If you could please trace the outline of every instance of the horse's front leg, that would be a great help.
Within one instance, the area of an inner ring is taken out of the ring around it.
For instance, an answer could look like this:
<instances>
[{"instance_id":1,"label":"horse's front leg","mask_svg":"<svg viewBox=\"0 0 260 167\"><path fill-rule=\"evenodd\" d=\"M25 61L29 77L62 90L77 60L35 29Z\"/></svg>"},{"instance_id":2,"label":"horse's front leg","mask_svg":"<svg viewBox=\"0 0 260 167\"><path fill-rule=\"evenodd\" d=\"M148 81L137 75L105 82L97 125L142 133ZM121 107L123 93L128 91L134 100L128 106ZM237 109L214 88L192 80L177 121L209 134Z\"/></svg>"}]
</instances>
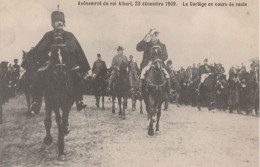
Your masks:
<instances>
[{"instance_id":1,"label":"horse's front leg","mask_svg":"<svg viewBox=\"0 0 260 167\"><path fill-rule=\"evenodd\" d=\"M154 134L153 124L154 120L154 115L155 111L154 104L155 103L154 98L150 96L149 99L149 103L150 107L149 105L148 120L149 125L148 128L148 135L153 136Z\"/></svg>"},{"instance_id":2,"label":"horse's front leg","mask_svg":"<svg viewBox=\"0 0 260 167\"><path fill-rule=\"evenodd\" d=\"M58 160L62 161L65 160L64 145L64 132L62 122L62 118L59 111L59 108L57 108L54 110L55 114L56 121L58 128L58 139L57 143L58 149Z\"/></svg>"},{"instance_id":3,"label":"horse's front leg","mask_svg":"<svg viewBox=\"0 0 260 167\"><path fill-rule=\"evenodd\" d=\"M31 97L29 92L25 91L25 95L27 104L27 111L29 115L31 111L30 107L31 105Z\"/></svg>"},{"instance_id":4,"label":"horse's front leg","mask_svg":"<svg viewBox=\"0 0 260 167\"><path fill-rule=\"evenodd\" d=\"M115 106L114 102L115 100L115 96L113 94L112 99L112 113L115 113Z\"/></svg>"},{"instance_id":5,"label":"horse's front leg","mask_svg":"<svg viewBox=\"0 0 260 167\"><path fill-rule=\"evenodd\" d=\"M161 115L161 111L162 101L158 106L157 118L156 127L156 131L159 131L159 123Z\"/></svg>"},{"instance_id":6,"label":"horse's front leg","mask_svg":"<svg viewBox=\"0 0 260 167\"><path fill-rule=\"evenodd\" d=\"M104 94L102 94L102 110L104 110L105 109L104 104Z\"/></svg>"},{"instance_id":7,"label":"horse's front leg","mask_svg":"<svg viewBox=\"0 0 260 167\"><path fill-rule=\"evenodd\" d=\"M143 108L142 103L142 99L140 99L140 114L143 114Z\"/></svg>"},{"instance_id":8,"label":"horse's front leg","mask_svg":"<svg viewBox=\"0 0 260 167\"><path fill-rule=\"evenodd\" d=\"M52 143L53 139L52 140L51 132L50 132L52 124L52 120L51 115L52 117L52 110L48 107L47 103L46 106L47 104L46 108L44 122L45 129L46 131L46 135L44 139L44 144L48 145Z\"/></svg>"},{"instance_id":9,"label":"horse's front leg","mask_svg":"<svg viewBox=\"0 0 260 167\"><path fill-rule=\"evenodd\" d=\"M62 111L62 126L64 135L66 135L70 132L68 120L69 119L69 115L70 109L68 108L63 108Z\"/></svg>"},{"instance_id":10,"label":"horse's front leg","mask_svg":"<svg viewBox=\"0 0 260 167\"><path fill-rule=\"evenodd\" d=\"M127 94L124 94L123 97L123 113L121 114L125 115L125 112L127 108Z\"/></svg>"},{"instance_id":11,"label":"horse's front leg","mask_svg":"<svg viewBox=\"0 0 260 167\"><path fill-rule=\"evenodd\" d=\"M119 95L117 96L118 100L119 111L119 115L122 115L122 111L121 104L122 100L121 95Z\"/></svg>"},{"instance_id":12,"label":"horse's front leg","mask_svg":"<svg viewBox=\"0 0 260 167\"><path fill-rule=\"evenodd\" d=\"M99 109L99 102L100 98L98 94L96 92L95 96L97 109L98 107Z\"/></svg>"}]
</instances>

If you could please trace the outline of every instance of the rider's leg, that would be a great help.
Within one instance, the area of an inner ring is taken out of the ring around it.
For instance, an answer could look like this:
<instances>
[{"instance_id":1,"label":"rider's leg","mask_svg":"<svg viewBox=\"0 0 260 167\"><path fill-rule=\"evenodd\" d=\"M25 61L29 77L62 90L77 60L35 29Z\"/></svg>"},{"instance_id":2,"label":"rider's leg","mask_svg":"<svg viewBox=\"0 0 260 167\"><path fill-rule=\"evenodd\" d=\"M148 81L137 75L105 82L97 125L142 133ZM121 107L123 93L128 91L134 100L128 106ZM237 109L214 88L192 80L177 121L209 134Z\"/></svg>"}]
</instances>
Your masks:
<instances>
[{"instance_id":1,"label":"rider's leg","mask_svg":"<svg viewBox=\"0 0 260 167\"><path fill-rule=\"evenodd\" d=\"M88 106L85 103L84 105L83 99L84 85L85 87L84 82L84 80L82 76L77 72L74 72L73 75L74 90L75 92L75 100L77 108L77 111L80 111L86 107Z\"/></svg>"},{"instance_id":2,"label":"rider's leg","mask_svg":"<svg viewBox=\"0 0 260 167\"><path fill-rule=\"evenodd\" d=\"M171 87L170 75L169 74L165 68L162 68L162 70L166 78L166 81L168 82L166 82L168 89L169 92L172 93L173 93L173 91Z\"/></svg>"},{"instance_id":3,"label":"rider's leg","mask_svg":"<svg viewBox=\"0 0 260 167\"><path fill-rule=\"evenodd\" d=\"M44 84L43 75L44 74L33 75L33 80L31 88L31 94L32 98L31 105L31 110L37 113L41 106L40 107L41 103L43 94L43 90L45 86Z\"/></svg>"},{"instance_id":4,"label":"rider's leg","mask_svg":"<svg viewBox=\"0 0 260 167\"><path fill-rule=\"evenodd\" d=\"M116 76L116 72L117 71L113 70L109 79L109 87L108 87L110 91L112 84L112 83L114 80Z\"/></svg>"}]
</instances>

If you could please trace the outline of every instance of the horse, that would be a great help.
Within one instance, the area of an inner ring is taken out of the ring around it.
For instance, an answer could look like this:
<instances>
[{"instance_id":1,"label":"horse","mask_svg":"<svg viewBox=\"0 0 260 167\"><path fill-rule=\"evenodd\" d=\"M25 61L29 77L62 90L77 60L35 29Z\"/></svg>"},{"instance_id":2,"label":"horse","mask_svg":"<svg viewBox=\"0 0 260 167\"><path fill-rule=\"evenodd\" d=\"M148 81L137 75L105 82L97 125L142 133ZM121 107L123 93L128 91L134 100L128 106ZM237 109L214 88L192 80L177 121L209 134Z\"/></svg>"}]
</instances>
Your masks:
<instances>
[{"instance_id":1,"label":"horse","mask_svg":"<svg viewBox=\"0 0 260 167\"><path fill-rule=\"evenodd\" d=\"M201 110L200 106L203 101L206 101L208 108L209 111L211 111L212 109L213 113L215 109L216 95L216 90L217 76L217 72L216 74L215 69L212 65L211 67L211 71L213 71L209 74L202 74L201 78L205 77L205 78L204 82L200 82L198 92L198 110Z\"/></svg>"},{"instance_id":2,"label":"horse","mask_svg":"<svg viewBox=\"0 0 260 167\"><path fill-rule=\"evenodd\" d=\"M127 98L129 87L129 81L127 69L128 65L126 63L122 62L119 68L118 75L117 74L111 86L112 104L112 113L115 113L115 105L114 103L116 96L118 100L119 111L119 115L125 116L125 111L127 108ZM123 99L123 111L121 105L122 101L122 97Z\"/></svg>"},{"instance_id":3,"label":"horse","mask_svg":"<svg viewBox=\"0 0 260 167\"><path fill-rule=\"evenodd\" d=\"M258 69L254 70L256 71L251 71L249 76L250 76L248 81L248 85L250 88L250 92L249 90L250 97L249 99L251 103L250 102L251 106L251 111L252 113L253 109L255 110L255 114L258 115L259 115L259 78ZM249 114L248 112L247 114Z\"/></svg>"},{"instance_id":4,"label":"horse","mask_svg":"<svg viewBox=\"0 0 260 167\"><path fill-rule=\"evenodd\" d=\"M159 123L161 115L161 108L162 104L165 100L165 94L167 93L167 89L166 78L162 70L162 64L163 62L159 59L155 59L152 64L152 65L150 69L146 75L146 83L145 87L146 87L145 91L142 91L142 92L146 106L146 110L148 115L148 135L153 136L154 134L153 124L155 120L155 113L157 117L156 122L156 131L159 131Z\"/></svg>"},{"instance_id":5,"label":"horse","mask_svg":"<svg viewBox=\"0 0 260 167\"><path fill-rule=\"evenodd\" d=\"M132 111L135 111L136 109L136 101L139 100L140 102L140 114L143 114L142 103L142 97L140 93L138 91L138 87L140 80L139 76L135 73L133 72L129 72L129 78L130 94L132 102Z\"/></svg>"},{"instance_id":6,"label":"horse","mask_svg":"<svg viewBox=\"0 0 260 167\"><path fill-rule=\"evenodd\" d=\"M221 110L226 110L227 108L228 92L228 82L227 84L226 76L224 75L217 77L216 90L216 107Z\"/></svg>"},{"instance_id":7,"label":"horse","mask_svg":"<svg viewBox=\"0 0 260 167\"><path fill-rule=\"evenodd\" d=\"M180 103L185 105L189 105L191 102L191 98L190 93L191 95L190 86L191 82L192 84L192 74L188 69L187 71L183 71L183 72L179 74L180 85L181 89L180 94Z\"/></svg>"},{"instance_id":8,"label":"horse","mask_svg":"<svg viewBox=\"0 0 260 167\"><path fill-rule=\"evenodd\" d=\"M107 71L103 71L105 72L100 72L100 74L98 74L92 79L92 83L94 90L95 100L96 98L96 105L98 109L100 106L100 100L102 96L102 110L104 110L105 109L104 104L104 96L105 96L108 84L107 77Z\"/></svg>"},{"instance_id":9,"label":"horse","mask_svg":"<svg viewBox=\"0 0 260 167\"><path fill-rule=\"evenodd\" d=\"M179 82L178 77L177 75L173 75L171 76L170 74L170 77L171 87L174 91L171 95L168 91L165 95L164 110L167 110L169 106L169 102L172 103L176 103L177 107L179 107L179 100L181 87Z\"/></svg>"},{"instance_id":10,"label":"horse","mask_svg":"<svg viewBox=\"0 0 260 167\"><path fill-rule=\"evenodd\" d=\"M65 161L64 142L64 137L69 133L68 124L69 113L73 104L74 104L75 98L73 78L77 75L75 68L65 64L69 62L62 63L64 62L56 60L60 58L58 58L51 53L51 58L49 66L46 72L48 73L47 82L48 84L44 90L45 94L45 115L44 122L46 133L44 140L44 144L48 145L52 143L52 137L50 131L52 124L52 111L54 112L58 129L58 139L57 143L58 149L58 160ZM61 108L61 113L60 111Z\"/></svg>"},{"instance_id":11,"label":"horse","mask_svg":"<svg viewBox=\"0 0 260 167\"><path fill-rule=\"evenodd\" d=\"M34 49L32 47L31 50L28 52L22 51L23 53L21 66L25 71L21 78L19 85L19 89L23 91L25 95L27 104L27 110L28 114L32 114L36 113L38 114L41 108L42 104L42 99L37 99L39 100L39 104L35 110L36 111L31 111L31 89L33 82L35 76L36 78L37 63L35 57Z\"/></svg>"}]
</instances>

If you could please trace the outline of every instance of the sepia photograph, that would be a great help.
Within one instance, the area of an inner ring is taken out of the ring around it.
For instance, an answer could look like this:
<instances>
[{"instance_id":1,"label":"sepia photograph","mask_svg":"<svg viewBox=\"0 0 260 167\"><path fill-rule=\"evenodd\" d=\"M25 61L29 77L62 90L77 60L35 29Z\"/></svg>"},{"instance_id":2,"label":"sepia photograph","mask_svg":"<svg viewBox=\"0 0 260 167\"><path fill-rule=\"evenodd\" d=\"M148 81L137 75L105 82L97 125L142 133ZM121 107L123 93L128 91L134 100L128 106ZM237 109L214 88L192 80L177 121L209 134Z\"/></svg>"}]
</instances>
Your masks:
<instances>
[{"instance_id":1,"label":"sepia photograph","mask_svg":"<svg viewBox=\"0 0 260 167\"><path fill-rule=\"evenodd\" d=\"M0 0L0 167L259 167L259 162L259 23L259 0L79 0Z\"/></svg>"}]
</instances>

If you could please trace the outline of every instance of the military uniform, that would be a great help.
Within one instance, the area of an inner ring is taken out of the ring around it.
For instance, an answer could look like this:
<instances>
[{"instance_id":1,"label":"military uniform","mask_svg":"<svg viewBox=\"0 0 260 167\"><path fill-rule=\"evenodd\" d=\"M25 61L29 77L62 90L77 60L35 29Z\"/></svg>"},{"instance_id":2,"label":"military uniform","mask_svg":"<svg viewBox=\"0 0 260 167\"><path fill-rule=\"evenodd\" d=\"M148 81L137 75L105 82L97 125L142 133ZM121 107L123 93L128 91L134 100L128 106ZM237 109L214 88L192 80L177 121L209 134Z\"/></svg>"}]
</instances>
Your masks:
<instances>
[{"instance_id":1,"label":"military uniform","mask_svg":"<svg viewBox=\"0 0 260 167\"><path fill-rule=\"evenodd\" d=\"M105 61L100 60L96 60L93 65L92 70L92 74L95 75L96 78L100 77L98 76L102 76L106 75L107 71L107 67Z\"/></svg>"},{"instance_id":2,"label":"military uniform","mask_svg":"<svg viewBox=\"0 0 260 167\"><path fill-rule=\"evenodd\" d=\"M209 74L213 72L212 69L212 67L210 65L206 64L205 64L199 67L199 75L201 80L200 81L201 83L205 83L204 82L207 77L204 77L203 74Z\"/></svg>"},{"instance_id":3,"label":"military uniform","mask_svg":"<svg viewBox=\"0 0 260 167\"><path fill-rule=\"evenodd\" d=\"M83 74L89 71L90 67L85 55L79 43L73 34L69 32L62 30L52 30L54 31L47 32L40 41L34 48L37 65L39 69L38 70L39 76L35 77L33 82L32 87L33 102L37 102L37 99L41 99L42 94L42 90L45 88L48 83L46 76L48 72L48 66L51 64L48 62L56 63L60 63L65 64L68 69L71 69L72 73L72 83L74 91L75 97L75 102L82 100L82 94L84 86ZM64 13L55 10L52 14L52 22L58 21L62 21L65 23ZM53 54L50 57L49 53ZM78 70L73 70L76 68Z\"/></svg>"},{"instance_id":4,"label":"military uniform","mask_svg":"<svg viewBox=\"0 0 260 167\"><path fill-rule=\"evenodd\" d=\"M111 87L111 85L115 78L119 73L119 69L122 63L128 64L128 60L126 56L121 54L116 54L118 55L114 56L114 59L113 57L111 68L113 69L111 75L109 79L109 87Z\"/></svg>"},{"instance_id":5,"label":"military uniform","mask_svg":"<svg viewBox=\"0 0 260 167\"><path fill-rule=\"evenodd\" d=\"M139 69L137 63L132 61L132 60L128 62L129 72L129 83L130 87L134 88L138 87L138 81L137 83L138 79L138 75Z\"/></svg>"},{"instance_id":6,"label":"military uniform","mask_svg":"<svg viewBox=\"0 0 260 167\"><path fill-rule=\"evenodd\" d=\"M161 43L159 40L155 43L151 42L147 42L143 40L138 43L136 48L139 52L143 51L143 59L140 67L141 69L141 79L145 79L145 75L146 73L150 68L152 64L152 61L158 58L163 62L168 59L168 56L165 44ZM167 79L171 77L169 75L165 68L167 66L163 63L163 68L162 69ZM156 54L153 53L158 53Z\"/></svg>"}]
</instances>

